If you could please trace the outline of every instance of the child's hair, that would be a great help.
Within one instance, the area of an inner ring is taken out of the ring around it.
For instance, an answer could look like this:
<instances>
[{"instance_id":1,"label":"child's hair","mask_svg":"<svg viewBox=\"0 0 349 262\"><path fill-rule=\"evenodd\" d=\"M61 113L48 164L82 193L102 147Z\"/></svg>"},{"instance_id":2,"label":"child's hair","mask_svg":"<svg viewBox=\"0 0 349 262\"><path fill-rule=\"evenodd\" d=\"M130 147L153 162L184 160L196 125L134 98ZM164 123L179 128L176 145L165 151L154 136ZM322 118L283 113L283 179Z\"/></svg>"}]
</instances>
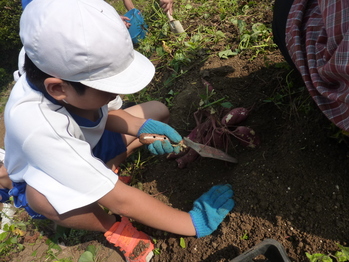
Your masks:
<instances>
[{"instance_id":1,"label":"child's hair","mask_svg":"<svg viewBox=\"0 0 349 262\"><path fill-rule=\"evenodd\" d=\"M24 70L26 72L26 76L29 82L36 86L39 90L45 94L47 94L46 87L45 89L44 82L47 77L48 78L53 77L49 75L40 70L30 59L27 55L26 53L25 55ZM64 81L72 86L79 95L83 95L88 87L79 82L74 82L63 80Z\"/></svg>"}]
</instances>

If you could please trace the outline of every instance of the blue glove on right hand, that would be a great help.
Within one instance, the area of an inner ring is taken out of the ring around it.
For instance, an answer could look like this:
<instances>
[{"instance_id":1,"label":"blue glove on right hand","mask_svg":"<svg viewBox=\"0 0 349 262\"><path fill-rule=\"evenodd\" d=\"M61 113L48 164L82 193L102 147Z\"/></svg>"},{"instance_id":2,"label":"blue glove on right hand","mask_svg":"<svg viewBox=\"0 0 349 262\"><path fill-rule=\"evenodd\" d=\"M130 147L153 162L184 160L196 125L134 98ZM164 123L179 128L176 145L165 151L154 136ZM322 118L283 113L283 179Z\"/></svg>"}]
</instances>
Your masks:
<instances>
[{"instance_id":1,"label":"blue glove on right hand","mask_svg":"<svg viewBox=\"0 0 349 262\"><path fill-rule=\"evenodd\" d=\"M216 230L227 214L232 210L235 205L233 198L232 200L233 192L231 185L227 184L225 185L221 185L213 186L209 191L205 193L198 199L194 203L194 207L189 213L191 217L196 231L196 235L198 238L203 237L209 235Z\"/></svg>"},{"instance_id":2,"label":"blue glove on right hand","mask_svg":"<svg viewBox=\"0 0 349 262\"><path fill-rule=\"evenodd\" d=\"M147 119L141 127L138 132L137 137L144 133L164 135L168 137L171 142L175 143L179 143L182 139L182 138L177 131L170 126L162 122L151 119ZM153 154L157 155L161 155L167 153L171 153L173 152L177 154L180 150L180 146L172 146L170 142L167 140L161 141L157 140L148 146L148 150Z\"/></svg>"}]
</instances>

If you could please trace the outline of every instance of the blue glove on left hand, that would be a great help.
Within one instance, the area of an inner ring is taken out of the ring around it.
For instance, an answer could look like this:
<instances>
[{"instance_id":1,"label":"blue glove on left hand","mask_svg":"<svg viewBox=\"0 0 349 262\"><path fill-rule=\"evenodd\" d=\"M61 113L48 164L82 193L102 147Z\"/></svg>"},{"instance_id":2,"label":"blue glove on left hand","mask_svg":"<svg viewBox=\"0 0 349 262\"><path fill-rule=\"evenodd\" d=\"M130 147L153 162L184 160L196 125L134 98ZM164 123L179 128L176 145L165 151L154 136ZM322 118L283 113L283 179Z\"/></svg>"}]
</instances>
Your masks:
<instances>
[{"instance_id":1,"label":"blue glove on left hand","mask_svg":"<svg viewBox=\"0 0 349 262\"><path fill-rule=\"evenodd\" d=\"M219 225L223 220L228 213L232 210L235 205L233 198L232 200L233 192L231 185L228 184L224 185L219 185L212 187L209 191L205 193L198 199L194 203L194 207L189 213L192 219L196 232L197 237L203 237L209 235L216 230Z\"/></svg>"},{"instance_id":2,"label":"blue glove on left hand","mask_svg":"<svg viewBox=\"0 0 349 262\"><path fill-rule=\"evenodd\" d=\"M141 127L138 132L137 137L144 133L164 135L168 137L171 142L175 143L179 143L182 139L182 138L177 131L170 126L162 122L151 119L147 119ZM157 140L148 146L148 150L153 154L157 155L161 155L167 153L171 153L173 152L177 154L180 150L180 146L172 146L170 142L167 140L161 141Z\"/></svg>"}]
</instances>

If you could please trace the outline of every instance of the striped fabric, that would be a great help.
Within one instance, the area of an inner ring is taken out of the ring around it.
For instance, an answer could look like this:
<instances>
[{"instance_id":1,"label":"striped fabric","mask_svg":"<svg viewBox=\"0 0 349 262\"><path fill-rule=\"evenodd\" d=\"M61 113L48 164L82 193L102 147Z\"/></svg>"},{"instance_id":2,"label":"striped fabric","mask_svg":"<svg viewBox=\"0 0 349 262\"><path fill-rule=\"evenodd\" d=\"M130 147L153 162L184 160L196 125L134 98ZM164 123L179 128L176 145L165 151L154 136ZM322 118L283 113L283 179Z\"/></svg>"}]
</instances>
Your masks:
<instances>
[{"instance_id":1,"label":"striped fabric","mask_svg":"<svg viewBox=\"0 0 349 262\"><path fill-rule=\"evenodd\" d=\"M302 76L308 90L315 101L324 114L335 124L340 128L349 132L349 1L345 0L295 0L290 11L286 27L286 42L287 48L292 59Z\"/></svg>"}]
</instances>

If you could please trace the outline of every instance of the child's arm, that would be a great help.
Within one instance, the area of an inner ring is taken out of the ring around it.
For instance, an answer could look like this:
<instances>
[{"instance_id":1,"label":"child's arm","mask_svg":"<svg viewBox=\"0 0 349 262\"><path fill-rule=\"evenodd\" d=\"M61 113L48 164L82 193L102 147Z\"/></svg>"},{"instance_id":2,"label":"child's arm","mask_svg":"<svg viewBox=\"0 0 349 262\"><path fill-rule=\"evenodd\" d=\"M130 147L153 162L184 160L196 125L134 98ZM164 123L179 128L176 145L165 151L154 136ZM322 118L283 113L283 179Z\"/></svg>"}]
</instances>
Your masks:
<instances>
[{"instance_id":1,"label":"child's arm","mask_svg":"<svg viewBox=\"0 0 349 262\"><path fill-rule=\"evenodd\" d=\"M139 222L152 227L177 234L202 237L211 234L218 226L227 214L234 206L234 202L232 199L233 191L229 185L214 186L211 190L202 195L199 199L194 202L194 207L189 213L178 210L168 206L162 202L143 192L135 188L131 187L117 181L115 188L101 199L99 203L106 207L114 213L131 218Z\"/></svg>"},{"instance_id":2,"label":"child's arm","mask_svg":"<svg viewBox=\"0 0 349 262\"><path fill-rule=\"evenodd\" d=\"M175 209L168 206L162 202L138 189L126 185L118 181L114 189L100 200L99 203L107 208L114 213L131 218L141 223L151 227L166 231L184 235L193 236L195 235L195 228L188 213Z\"/></svg>"},{"instance_id":3,"label":"child's arm","mask_svg":"<svg viewBox=\"0 0 349 262\"><path fill-rule=\"evenodd\" d=\"M133 3L132 0L123 0L124 5L127 10L128 11L135 8Z\"/></svg>"}]
</instances>

